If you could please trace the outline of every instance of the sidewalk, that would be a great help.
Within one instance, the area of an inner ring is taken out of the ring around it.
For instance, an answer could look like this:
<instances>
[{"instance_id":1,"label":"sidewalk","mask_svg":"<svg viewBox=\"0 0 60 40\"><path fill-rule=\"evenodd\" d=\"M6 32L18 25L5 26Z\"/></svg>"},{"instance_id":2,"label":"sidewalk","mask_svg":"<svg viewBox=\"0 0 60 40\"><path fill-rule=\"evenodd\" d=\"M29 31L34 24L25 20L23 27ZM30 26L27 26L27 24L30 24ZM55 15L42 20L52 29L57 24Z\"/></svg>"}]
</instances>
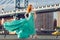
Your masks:
<instances>
[{"instance_id":1,"label":"sidewalk","mask_svg":"<svg viewBox=\"0 0 60 40\"><path fill-rule=\"evenodd\" d=\"M36 39L55 39L53 40L57 39L60 39L60 37L59 35L56 39L56 36L48 35L38 35L38 38L34 38ZM0 40L4 39L4 40L6 39L7 40L7 39L10 40L17 40L17 38L18 40L17 35L6 35L6 37L4 38L4 35L0 35ZM33 39L33 38L32 37L32 39Z\"/></svg>"}]
</instances>

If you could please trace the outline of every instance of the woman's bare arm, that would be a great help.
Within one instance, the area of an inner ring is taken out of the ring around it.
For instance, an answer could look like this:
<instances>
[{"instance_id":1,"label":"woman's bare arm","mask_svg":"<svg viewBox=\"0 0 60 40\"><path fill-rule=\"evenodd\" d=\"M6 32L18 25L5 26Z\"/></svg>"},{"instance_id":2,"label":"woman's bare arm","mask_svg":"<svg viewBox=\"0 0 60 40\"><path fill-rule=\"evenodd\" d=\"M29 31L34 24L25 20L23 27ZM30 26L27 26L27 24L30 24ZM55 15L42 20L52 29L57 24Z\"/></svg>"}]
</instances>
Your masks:
<instances>
[{"instance_id":1,"label":"woman's bare arm","mask_svg":"<svg viewBox=\"0 0 60 40\"><path fill-rule=\"evenodd\" d=\"M35 11L34 16L35 21L37 17L36 12Z\"/></svg>"}]
</instances>

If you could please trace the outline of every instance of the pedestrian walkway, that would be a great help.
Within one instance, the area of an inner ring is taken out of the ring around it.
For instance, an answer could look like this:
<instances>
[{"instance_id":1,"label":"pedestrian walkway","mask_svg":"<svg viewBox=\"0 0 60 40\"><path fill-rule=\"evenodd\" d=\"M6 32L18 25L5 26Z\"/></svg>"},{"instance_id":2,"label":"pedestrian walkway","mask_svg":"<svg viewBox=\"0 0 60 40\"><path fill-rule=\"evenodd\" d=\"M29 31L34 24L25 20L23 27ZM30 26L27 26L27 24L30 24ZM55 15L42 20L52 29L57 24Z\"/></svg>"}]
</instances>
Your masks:
<instances>
[{"instance_id":1,"label":"pedestrian walkway","mask_svg":"<svg viewBox=\"0 0 60 40\"><path fill-rule=\"evenodd\" d=\"M40 40L45 39L54 39L55 40L60 39L60 37L59 35L56 39L56 36L50 35L38 35L38 38L34 38L37 39L42 39ZM6 35L6 37L4 38L4 35L0 35L0 40L4 39L4 40L6 39L7 40L19 40L17 37L17 35ZM32 39L34 39L33 37Z\"/></svg>"}]
</instances>

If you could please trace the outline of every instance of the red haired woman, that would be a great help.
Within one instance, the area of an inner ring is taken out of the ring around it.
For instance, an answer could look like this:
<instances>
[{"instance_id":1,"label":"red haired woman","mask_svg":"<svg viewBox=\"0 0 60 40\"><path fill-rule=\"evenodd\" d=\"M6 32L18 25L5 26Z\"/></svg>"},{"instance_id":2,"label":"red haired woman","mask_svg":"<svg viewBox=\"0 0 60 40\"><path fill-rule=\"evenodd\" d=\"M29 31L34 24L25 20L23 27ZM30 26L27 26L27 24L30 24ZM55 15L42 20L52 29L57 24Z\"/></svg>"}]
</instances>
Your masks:
<instances>
[{"instance_id":1,"label":"red haired woman","mask_svg":"<svg viewBox=\"0 0 60 40\"><path fill-rule=\"evenodd\" d=\"M9 31L12 32L10 31L15 31L18 36L18 38L25 38L23 39L28 38L32 35L35 35L36 34L35 27L35 22L34 22L36 18L36 13L34 13L32 9L32 5L28 5L28 6L27 10L25 14L25 18L17 20L17 19L10 22L5 22L4 24L4 28Z\"/></svg>"}]
</instances>

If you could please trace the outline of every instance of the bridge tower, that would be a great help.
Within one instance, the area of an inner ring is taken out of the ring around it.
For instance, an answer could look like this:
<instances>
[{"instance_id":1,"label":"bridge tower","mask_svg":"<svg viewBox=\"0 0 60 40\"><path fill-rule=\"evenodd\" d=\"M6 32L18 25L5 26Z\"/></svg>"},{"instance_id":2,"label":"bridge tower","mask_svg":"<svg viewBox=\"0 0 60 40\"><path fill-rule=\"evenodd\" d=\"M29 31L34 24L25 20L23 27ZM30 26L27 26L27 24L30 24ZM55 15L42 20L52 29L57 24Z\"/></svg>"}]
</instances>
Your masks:
<instances>
[{"instance_id":1,"label":"bridge tower","mask_svg":"<svg viewBox=\"0 0 60 40\"><path fill-rule=\"evenodd\" d=\"M28 0L24 0L24 4L25 8L28 6Z\"/></svg>"},{"instance_id":2,"label":"bridge tower","mask_svg":"<svg viewBox=\"0 0 60 40\"><path fill-rule=\"evenodd\" d=\"M28 0L15 0L15 9L23 9L27 7L28 5ZM22 7L21 4L25 5ZM22 1L24 2L21 2Z\"/></svg>"}]
</instances>

